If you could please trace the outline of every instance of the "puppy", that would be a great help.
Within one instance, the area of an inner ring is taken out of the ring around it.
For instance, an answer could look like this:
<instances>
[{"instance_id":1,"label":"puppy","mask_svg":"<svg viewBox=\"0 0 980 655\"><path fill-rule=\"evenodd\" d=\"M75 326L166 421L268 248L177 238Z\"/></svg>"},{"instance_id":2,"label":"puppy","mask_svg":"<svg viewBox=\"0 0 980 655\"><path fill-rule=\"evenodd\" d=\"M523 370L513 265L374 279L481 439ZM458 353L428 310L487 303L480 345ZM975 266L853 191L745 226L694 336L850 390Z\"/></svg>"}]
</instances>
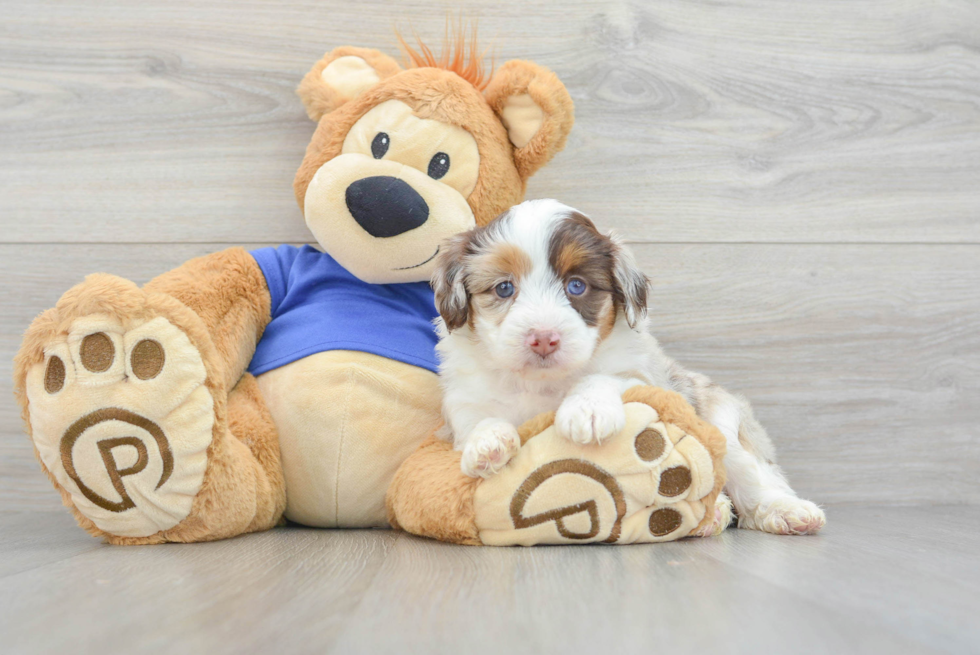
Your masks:
<instances>
[{"instance_id":1,"label":"puppy","mask_svg":"<svg viewBox=\"0 0 980 655\"><path fill-rule=\"evenodd\" d=\"M516 426L542 412L557 410L555 426L559 434L581 444L598 443L622 430L626 421L621 394L634 385L653 385L679 392L703 418L717 426L727 439L727 491L738 513L740 526L781 534L816 533L825 523L824 513L814 504L796 496L776 463L773 445L745 399L727 392L703 375L686 370L665 354L648 329L646 310L648 280L625 247L614 238L601 234L587 216L554 200L534 200L517 205L487 225L452 238L441 248L433 281L437 308L445 425L442 436L453 439L455 448L462 451L462 470L466 475L487 477L500 470L521 447ZM721 496L716 520L728 524L730 508L728 499Z\"/></svg>"}]
</instances>

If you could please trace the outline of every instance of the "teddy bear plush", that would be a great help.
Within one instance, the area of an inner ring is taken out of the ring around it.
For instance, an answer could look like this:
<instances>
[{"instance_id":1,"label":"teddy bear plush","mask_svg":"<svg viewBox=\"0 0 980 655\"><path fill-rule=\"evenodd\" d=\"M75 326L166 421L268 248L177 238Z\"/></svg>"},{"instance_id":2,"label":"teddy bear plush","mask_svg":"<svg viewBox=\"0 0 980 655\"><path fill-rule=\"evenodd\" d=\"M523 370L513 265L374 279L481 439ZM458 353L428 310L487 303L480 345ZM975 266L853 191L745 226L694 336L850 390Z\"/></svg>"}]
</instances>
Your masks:
<instances>
[{"instance_id":1,"label":"teddy bear plush","mask_svg":"<svg viewBox=\"0 0 980 655\"><path fill-rule=\"evenodd\" d=\"M325 55L302 80L297 93L317 127L293 182L297 201L320 248L283 246L248 252L237 247L187 262L142 286L108 274L92 274L31 323L15 361L15 390L40 463L83 528L117 545L214 540L271 528L286 519L314 527L400 526L413 532L464 543L531 543L632 534L628 518L660 508L667 463L689 471L671 502L684 510L646 523L672 527L657 538L684 536L709 524L721 479L716 435L683 421L671 433L670 410L648 398L634 399L631 426L617 450L569 453L570 445L549 440L546 419L530 427L529 444L507 475L479 486L460 472L449 444L427 441L440 425L433 298L427 281L442 239L488 221L523 198L527 179L563 147L574 118L571 98L554 73L527 61L507 61L489 78L461 42L443 59L409 49L408 67L375 50L342 46ZM531 490L523 483L545 464L558 473ZM663 443L655 458L639 444L652 440L652 429ZM442 484L466 501L447 506ZM512 518L515 488L528 497ZM626 478L638 471L650 479L634 484ZM624 463L627 450L646 468ZM554 461L580 460L567 471Z\"/></svg>"}]
</instances>

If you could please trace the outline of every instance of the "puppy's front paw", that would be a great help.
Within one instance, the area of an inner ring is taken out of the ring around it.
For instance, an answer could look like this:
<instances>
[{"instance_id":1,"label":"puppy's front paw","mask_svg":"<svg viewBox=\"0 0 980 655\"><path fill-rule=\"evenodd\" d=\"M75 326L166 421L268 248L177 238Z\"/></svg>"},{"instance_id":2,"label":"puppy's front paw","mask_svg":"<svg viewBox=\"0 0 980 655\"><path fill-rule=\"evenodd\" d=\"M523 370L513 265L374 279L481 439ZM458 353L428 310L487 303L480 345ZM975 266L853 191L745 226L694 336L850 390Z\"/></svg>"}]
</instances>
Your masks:
<instances>
[{"instance_id":1,"label":"puppy's front paw","mask_svg":"<svg viewBox=\"0 0 980 655\"><path fill-rule=\"evenodd\" d=\"M583 395L571 395L563 401L556 414L555 425L558 434L580 444L600 443L605 439L621 432L624 428L626 419L624 407L621 398Z\"/></svg>"},{"instance_id":2,"label":"puppy's front paw","mask_svg":"<svg viewBox=\"0 0 980 655\"><path fill-rule=\"evenodd\" d=\"M485 419L478 424L470 434L463 449L461 469L466 476L487 478L497 472L517 453L521 446L520 437L515 427L508 422L497 419Z\"/></svg>"}]
</instances>

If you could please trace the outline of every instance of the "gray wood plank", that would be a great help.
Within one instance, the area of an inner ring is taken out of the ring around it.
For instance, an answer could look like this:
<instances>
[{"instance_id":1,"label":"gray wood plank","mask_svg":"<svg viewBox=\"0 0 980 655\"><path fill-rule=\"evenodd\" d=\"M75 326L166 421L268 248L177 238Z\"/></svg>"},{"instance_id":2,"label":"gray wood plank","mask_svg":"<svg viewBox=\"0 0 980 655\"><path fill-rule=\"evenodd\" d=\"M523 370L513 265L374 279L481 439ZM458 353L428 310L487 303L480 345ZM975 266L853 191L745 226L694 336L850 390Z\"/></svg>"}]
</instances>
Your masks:
<instances>
[{"instance_id":1,"label":"gray wood plank","mask_svg":"<svg viewBox=\"0 0 980 655\"><path fill-rule=\"evenodd\" d=\"M655 280L650 303L655 329L670 354L727 387L747 395L776 443L780 461L800 492L821 502L980 502L980 428L980 411L974 399L980 394L980 300L980 258L975 247L889 246L687 246L635 247L639 261Z\"/></svg>"},{"instance_id":2,"label":"gray wood plank","mask_svg":"<svg viewBox=\"0 0 980 655\"><path fill-rule=\"evenodd\" d=\"M316 623L316 644L329 644L372 580L396 534L390 531L333 531L284 529L209 544L171 545L129 548L104 545L64 560L0 579L0 634L4 634L4 650L17 653L44 652L169 652L174 646L191 653L234 652L269 652L296 627L302 628L305 619ZM311 652L310 643L299 643L295 652ZM49 520L49 514L38 514L38 523ZM33 593L23 586L34 584Z\"/></svg>"},{"instance_id":3,"label":"gray wood plank","mask_svg":"<svg viewBox=\"0 0 980 655\"><path fill-rule=\"evenodd\" d=\"M974 246L664 245L635 245L638 260L654 281L650 310L656 330L670 352L690 367L749 397L777 444L782 463L798 490L818 502L949 503L980 502L980 434L980 407L975 403L980 387L980 258ZM143 281L189 258L221 247L213 244L190 245L0 246L0 274L18 283L0 289L0 301L6 309L0 317L0 398L10 399L10 361L30 320L88 272L100 269ZM0 509L56 509L60 503L39 471L12 400L0 404Z\"/></svg>"},{"instance_id":4,"label":"gray wood plank","mask_svg":"<svg viewBox=\"0 0 980 655\"><path fill-rule=\"evenodd\" d=\"M0 629L6 650L19 653L54 652L70 647L73 652L288 652L525 653L578 652L874 653L975 652L980 645L980 629L972 619L979 608L980 570L967 554L980 546L978 507L831 507L829 525L820 537L786 538L732 529L720 538L623 547L472 548L442 544L387 531L316 530L290 527L216 543L125 548L102 545L55 562L40 560L37 566L0 578ZM52 515L40 513L30 521L16 519L15 529L36 542L74 539L68 526L54 527ZM0 525L12 526L10 513L0 513Z\"/></svg>"},{"instance_id":5,"label":"gray wood plank","mask_svg":"<svg viewBox=\"0 0 980 655\"><path fill-rule=\"evenodd\" d=\"M66 511L45 513L0 511L0 578L33 569L69 558L101 547L101 542L91 537L77 526L72 516Z\"/></svg>"},{"instance_id":6,"label":"gray wood plank","mask_svg":"<svg viewBox=\"0 0 980 655\"><path fill-rule=\"evenodd\" d=\"M840 610L856 618L883 622L899 633L946 652L968 652L980 645L980 629L975 621L976 599L980 597L980 533L977 529L978 508L949 506L912 508L831 508L830 524L843 523L844 529L831 528L823 538L792 544L743 530L736 539L704 542L705 552L725 563L787 591ZM846 591L827 584L828 580L847 581ZM944 607L940 614L923 610L928 607Z\"/></svg>"},{"instance_id":7,"label":"gray wood plank","mask_svg":"<svg viewBox=\"0 0 980 655\"><path fill-rule=\"evenodd\" d=\"M733 5L712 3L532 2L452 3L460 12L480 19L482 33L499 58L532 58L558 71L576 100L578 121L567 149L530 184L530 197L555 196L592 213L608 212L631 239L661 242L980 242L978 214L980 159L980 6L969 0L843 3L754 0ZM324 49L352 42L393 52L392 22L439 41L445 15L416 0L351 3L251 3L187 0L108 3L5 0L0 7L0 204L3 220L0 241L37 243L124 242L300 241L309 238L292 196L291 179L314 127L306 120L292 88Z\"/></svg>"},{"instance_id":8,"label":"gray wood plank","mask_svg":"<svg viewBox=\"0 0 980 655\"><path fill-rule=\"evenodd\" d=\"M845 513L844 523L832 525L825 536L797 541L734 531L720 539L661 544L656 547L496 549L477 551L441 545L407 536L396 543L336 645L339 652L368 653L390 650L425 654L432 646L432 635L438 635L440 652L469 652L475 643L488 652L538 653L655 652L702 652L714 650L729 653L790 652L808 653L923 652L930 650L930 638L966 614L975 596L963 591L954 597L967 604L963 611L943 603L917 617L924 626L921 640L911 641L906 630L880 629L887 607L875 606L857 616L831 603L815 602L815 594L847 593L849 585L861 583L844 576L824 577L812 594L764 580L755 569L777 569L764 556L778 552L782 578L806 566L796 553L835 544L836 535L860 531L859 523ZM954 646L976 642L975 629L945 633ZM719 557L707 554L712 550L732 555L721 567ZM836 562L842 554L842 548L823 558ZM884 595L874 595L872 602L882 604Z\"/></svg>"}]
</instances>

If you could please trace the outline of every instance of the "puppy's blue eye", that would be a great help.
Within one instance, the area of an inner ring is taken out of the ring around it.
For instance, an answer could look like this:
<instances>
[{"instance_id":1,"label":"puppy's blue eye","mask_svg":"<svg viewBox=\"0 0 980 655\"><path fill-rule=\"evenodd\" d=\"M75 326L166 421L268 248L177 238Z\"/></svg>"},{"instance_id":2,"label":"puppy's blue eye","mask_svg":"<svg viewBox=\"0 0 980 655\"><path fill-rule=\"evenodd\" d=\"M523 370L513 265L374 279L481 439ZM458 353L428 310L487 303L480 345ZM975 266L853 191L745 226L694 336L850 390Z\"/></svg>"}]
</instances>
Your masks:
<instances>
[{"instance_id":1,"label":"puppy's blue eye","mask_svg":"<svg viewBox=\"0 0 980 655\"><path fill-rule=\"evenodd\" d=\"M505 281L500 283L496 285L495 290L498 297L503 298L507 298L511 297L514 293L514 287L513 283L509 281Z\"/></svg>"},{"instance_id":2,"label":"puppy's blue eye","mask_svg":"<svg viewBox=\"0 0 980 655\"><path fill-rule=\"evenodd\" d=\"M567 283L566 288L569 294L576 296L583 294L586 289L586 283L582 280L578 278L573 278Z\"/></svg>"}]
</instances>

